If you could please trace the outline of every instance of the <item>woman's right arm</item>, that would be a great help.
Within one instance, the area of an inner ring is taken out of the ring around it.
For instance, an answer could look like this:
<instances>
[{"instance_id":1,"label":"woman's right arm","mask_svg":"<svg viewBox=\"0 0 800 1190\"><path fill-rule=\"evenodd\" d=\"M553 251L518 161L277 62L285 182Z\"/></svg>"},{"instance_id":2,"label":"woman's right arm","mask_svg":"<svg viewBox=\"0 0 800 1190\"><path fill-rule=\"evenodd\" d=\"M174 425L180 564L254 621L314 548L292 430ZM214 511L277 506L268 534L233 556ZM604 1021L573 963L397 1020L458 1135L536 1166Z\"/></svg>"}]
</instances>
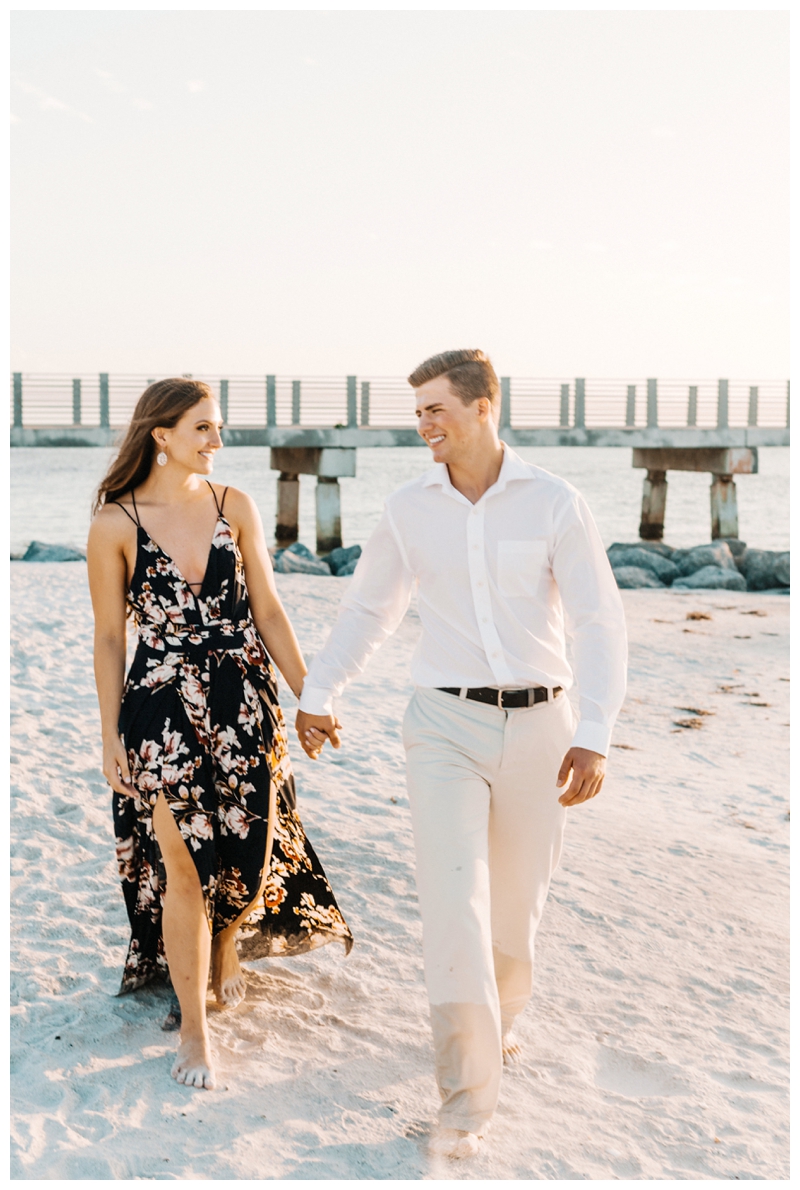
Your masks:
<instances>
[{"instance_id":1,"label":"woman's right arm","mask_svg":"<svg viewBox=\"0 0 800 1190\"><path fill-rule=\"evenodd\" d=\"M123 689L126 654L126 608L127 564L124 550L125 528L111 509L98 512L91 526L87 546L88 577L95 621L94 642L94 670L100 710L103 754L103 774L115 791L130 796L134 794L125 748L119 734L118 723Z\"/></svg>"}]
</instances>

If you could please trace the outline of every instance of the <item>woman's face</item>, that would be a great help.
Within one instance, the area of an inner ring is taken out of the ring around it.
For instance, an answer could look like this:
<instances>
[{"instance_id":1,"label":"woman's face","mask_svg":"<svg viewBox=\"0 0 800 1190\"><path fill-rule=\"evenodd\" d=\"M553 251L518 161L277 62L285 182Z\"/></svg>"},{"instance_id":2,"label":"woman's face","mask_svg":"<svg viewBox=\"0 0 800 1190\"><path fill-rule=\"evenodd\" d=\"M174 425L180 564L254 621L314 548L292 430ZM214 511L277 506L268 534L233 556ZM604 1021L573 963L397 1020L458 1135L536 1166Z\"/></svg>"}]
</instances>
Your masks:
<instances>
[{"instance_id":1,"label":"woman's face","mask_svg":"<svg viewBox=\"0 0 800 1190\"><path fill-rule=\"evenodd\" d=\"M214 455L223 445L221 437L222 419L217 401L209 395L185 412L173 428L157 428L153 433L157 451L164 450L168 458L167 466L179 466L193 473L208 474L212 473Z\"/></svg>"}]
</instances>

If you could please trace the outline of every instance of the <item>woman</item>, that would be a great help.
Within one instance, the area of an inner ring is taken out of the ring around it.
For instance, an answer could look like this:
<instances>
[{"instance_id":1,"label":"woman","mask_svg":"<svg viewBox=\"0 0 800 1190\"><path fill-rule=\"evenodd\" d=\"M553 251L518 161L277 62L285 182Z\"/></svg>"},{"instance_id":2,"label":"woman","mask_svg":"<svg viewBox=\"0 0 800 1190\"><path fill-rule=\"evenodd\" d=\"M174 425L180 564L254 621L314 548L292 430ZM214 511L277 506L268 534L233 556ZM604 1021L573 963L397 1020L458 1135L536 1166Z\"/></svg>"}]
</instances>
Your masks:
<instances>
[{"instance_id":1,"label":"woman","mask_svg":"<svg viewBox=\"0 0 800 1190\"><path fill-rule=\"evenodd\" d=\"M214 1083L205 1005L209 971L219 1007L234 1007L246 993L234 939L243 926L242 955L297 954L338 938L349 951L353 939L295 811L295 791L272 659L297 697L307 673L299 645L279 599L256 505L245 493L206 481L222 443L220 410L208 386L186 378L154 382L140 397L122 447L98 490L88 547L88 571L95 618L95 672L101 715L104 774L114 790L114 817L120 873L132 934L120 991L130 991L157 977L171 978L181 1009L181 1042L171 1074L182 1084L212 1089ZM126 615L131 613L139 633L135 655L125 681ZM321 741L307 740L303 749L316 758Z\"/></svg>"}]
</instances>

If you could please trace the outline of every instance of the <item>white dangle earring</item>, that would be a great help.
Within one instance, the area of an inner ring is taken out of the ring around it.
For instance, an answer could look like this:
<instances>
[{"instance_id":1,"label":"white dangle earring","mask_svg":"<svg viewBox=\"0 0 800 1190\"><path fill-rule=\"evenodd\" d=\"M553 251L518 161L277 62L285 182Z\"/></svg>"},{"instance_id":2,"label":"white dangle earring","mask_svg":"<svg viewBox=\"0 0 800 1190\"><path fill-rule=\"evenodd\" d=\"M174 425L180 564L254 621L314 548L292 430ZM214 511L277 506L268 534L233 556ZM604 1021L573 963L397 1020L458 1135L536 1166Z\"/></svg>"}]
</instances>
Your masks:
<instances>
[{"instance_id":1,"label":"white dangle earring","mask_svg":"<svg viewBox=\"0 0 800 1190\"><path fill-rule=\"evenodd\" d=\"M166 465L168 461L168 457L165 451L161 450L158 454L156 460L158 464L162 467Z\"/></svg>"}]
</instances>

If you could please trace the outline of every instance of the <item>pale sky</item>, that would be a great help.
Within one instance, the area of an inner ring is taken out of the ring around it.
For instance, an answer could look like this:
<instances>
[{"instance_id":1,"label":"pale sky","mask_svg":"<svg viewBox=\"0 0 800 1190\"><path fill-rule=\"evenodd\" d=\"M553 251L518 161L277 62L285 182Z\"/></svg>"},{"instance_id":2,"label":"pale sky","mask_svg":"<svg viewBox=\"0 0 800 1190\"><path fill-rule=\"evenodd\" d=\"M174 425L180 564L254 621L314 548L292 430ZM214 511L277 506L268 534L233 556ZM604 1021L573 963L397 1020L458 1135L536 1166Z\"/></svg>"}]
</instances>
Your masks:
<instances>
[{"instance_id":1,"label":"pale sky","mask_svg":"<svg viewBox=\"0 0 800 1190\"><path fill-rule=\"evenodd\" d=\"M25 371L404 375L427 354L454 347L483 346L504 375L529 376L785 377L788 373L788 12L646 12L33 11L12 14L12 367Z\"/></svg>"}]
</instances>

